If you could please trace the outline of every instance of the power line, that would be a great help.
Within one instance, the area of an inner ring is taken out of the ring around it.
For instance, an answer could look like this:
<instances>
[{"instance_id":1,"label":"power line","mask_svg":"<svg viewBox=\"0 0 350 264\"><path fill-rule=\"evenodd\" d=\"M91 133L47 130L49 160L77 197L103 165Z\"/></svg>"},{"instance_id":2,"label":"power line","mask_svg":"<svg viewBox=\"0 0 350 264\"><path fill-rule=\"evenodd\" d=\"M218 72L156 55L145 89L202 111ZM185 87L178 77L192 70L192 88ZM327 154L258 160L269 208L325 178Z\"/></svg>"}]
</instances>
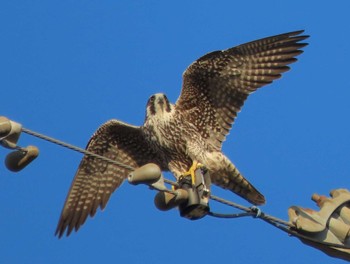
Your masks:
<instances>
[{"instance_id":1,"label":"power line","mask_svg":"<svg viewBox=\"0 0 350 264\"><path fill-rule=\"evenodd\" d=\"M116 165L123 168L127 169L131 171L135 170L135 168L126 164L105 157L86 150L75 146L71 144L67 143L45 135L28 129L23 127L22 128L22 132L23 132L36 137L50 142L64 147L83 154L94 157L99 159Z\"/></svg>"},{"instance_id":2,"label":"power line","mask_svg":"<svg viewBox=\"0 0 350 264\"><path fill-rule=\"evenodd\" d=\"M224 218L236 218L240 217L251 216L255 218L259 218L277 228L291 235L299 238L299 239L308 241L316 244L335 248L346 249L350 249L350 247L346 245L337 244L318 240L309 236L299 233L292 224L288 222L264 213L259 208L254 206L250 207L243 206L228 200L219 197L211 194L210 193L209 198L215 201L240 210L245 212L244 213L224 214L217 213L209 211L208 215L215 217ZM45 135L22 127L22 132L55 144L86 155L91 156L96 158L113 164L131 171L134 171L136 168L115 160L110 159L81 148L75 146ZM172 194L177 195L176 191L165 188L160 188L155 185L148 185L153 189L163 192L167 192ZM163 178L164 182L175 187L179 187L179 183Z\"/></svg>"},{"instance_id":3,"label":"power line","mask_svg":"<svg viewBox=\"0 0 350 264\"><path fill-rule=\"evenodd\" d=\"M129 170L133 172L136 168L133 167L118 161L114 160L108 158L78 147L76 146L62 141L48 136L31 130L26 128L22 127L22 132L44 140L52 143L69 149L86 155L91 156L96 158ZM251 216L256 214L252 208L243 206L238 204L213 195L209 195L211 199L234 208L250 213ZM173 186L178 187L178 183L164 178L164 182ZM288 226L290 225L289 223L280 219L273 218L278 222ZM162 189L158 189L154 186L151 187L160 191L165 191ZM176 192L169 191L171 193L176 194Z\"/></svg>"},{"instance_id":4,"label":"power line","mask_svg":"<svg viewBox=\"0 0 350 264\"><path fill-rule=\"evenodd\" d=\"M73 145L54 138L48 136L31 130L26 128L22 127L22 131L25 133L44 140L80 153L97 158L104 161L114 164L117 166L122 167L131 171L136 169L133 167L118 161L110 159L105 157L86 150ZM248 213L244 215L243 214L238 216L256 216L261 217L263 215L264 218L270 221L276 222L286 226L292 226L288 222L271 216L266 214L262 214L258 216L257 213L260 209L256 211L256 207L246 207L219 197L211 194L209 198L218 202L240 210ZM213 216L219 217L219 215L224 218L229 218L229 217L238 214L226 214L225 216L222 214L212 213L212 217ZM178 183L164 178L164 182L173 186L178 187ZM154 189L156 189L159 191L165 191L176 195L175 191L164 189L159 189L155 186L150 186Z\"/></svg>"}]
</instances>

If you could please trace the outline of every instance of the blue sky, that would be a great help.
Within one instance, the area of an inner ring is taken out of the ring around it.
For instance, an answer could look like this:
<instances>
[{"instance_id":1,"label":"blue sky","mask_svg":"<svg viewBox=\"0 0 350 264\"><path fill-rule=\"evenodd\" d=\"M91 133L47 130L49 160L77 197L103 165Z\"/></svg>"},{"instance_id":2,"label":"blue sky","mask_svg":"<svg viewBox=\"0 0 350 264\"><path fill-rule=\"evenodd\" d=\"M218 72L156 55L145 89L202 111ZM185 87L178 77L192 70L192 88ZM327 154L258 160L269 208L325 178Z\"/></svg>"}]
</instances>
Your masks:
<instances>
[{"instance_id":1,"label":"blue sky","mask_svg":"<svg viewBox=\"0 0 350 264\"><path fill-rule=\"evenodd\" d=\"M178 1L171 3L163 1L3 1L0 5L0 79L1 95L0 114L19 122L25 127L83 147L97 127L112 117L136 125L143 124L146 102L149 96L158 92L165 92L173 103L180 93L182 73L188 65L207 52L224 49L263 37L304 28L310 36L309 45L289 72L279 80L250 96L238 118L223 148L224 152L268 199L262 211L287 220L287 208L294 205L316 208L310 198L313 193L327 194L333 188L349 188L350 148L348 116L350 112L349 41L350 19L348 13L350 6L347 0L329 4L311 1ZM19 174L11 173L0 162L0 263L7 263L169 263L213 263L342 263L310 247L257 219L248 218L232 220L213 219L208 217L195 222L180 218L177 211L160 212L153 205L154 192L143 186L134 187L126 183L113 195L105 211L88 220L78 233L59 240L53 235L67 192L82 155L23 134L19 142L21 146L37 145L41 152L39 158ZM214 188L213 194L247 205L245 201L227 192ZM231 212L230 208L223 207L213 202L210 207L218 211ZM4 159L9 150L0 149L0 160Z\"/></svg>"}]
</instances>

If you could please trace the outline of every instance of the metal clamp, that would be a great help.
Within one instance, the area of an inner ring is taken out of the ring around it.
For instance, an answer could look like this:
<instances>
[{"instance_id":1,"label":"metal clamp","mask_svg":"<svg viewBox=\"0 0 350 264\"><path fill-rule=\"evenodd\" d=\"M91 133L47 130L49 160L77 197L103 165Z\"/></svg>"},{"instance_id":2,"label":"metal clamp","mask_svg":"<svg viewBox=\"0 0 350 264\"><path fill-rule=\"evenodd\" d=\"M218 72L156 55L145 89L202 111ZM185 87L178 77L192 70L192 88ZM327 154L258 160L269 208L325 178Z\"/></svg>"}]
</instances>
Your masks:
<instances>
[{"instance_id":1,"label":"metal clamp","mask_svg":"<svg viewBox=\"0 0 350 264\"><path fill-rule=\"evenodd\" d=\"M193 185L191 176L180 177L176 187L175 186L172 191L162 191L158 193L155 197L155 203L156 207L160 210L165 211L178 207L180 212L180 216L184 217L191 220L196 220L201 218L205 216L209 213L209 206L210 190L209 192L210 184L210 177L208 171L203 168L198 168L195 172L195 182Z\"/></svg>"},{"instance_id":2,"label":"metal clamp","mask_svg":"<svg viewBox=\"0 0 350 264\"><path fill-rule=\"evenodd\" d=\"M188 197L187 201L179 205L180 215L191 220L196 220L201 218L207 215L209 211L209 204L210 192L209 190L211 182L209 172L204 168L198 168L195 172L195 182L196 183L192 184L192 180L190 176L183 177L179 179L179 189L183 189L188 192Z\"/></svg>"},{"instance_id":3,"label":"metal clamp","mask_svg":"<svg viewBox=\"0 0 350 264\"><path fill-rule=\"evenodd\" d=\"M171 190L167 189L164 183L164 179L160 169L156 164L150 163L138 168L128 175L128 182L134 185L141 184L146 184L151 188L159 191L155 197L154 201L155 205L159 210L166 211L178 207L180 211L180 215L191 220L199 219L208 214L209 210L208 204L210 196L210 177L208 171L203 168L198 168L195 172L195 182L193 185L191 176L180 177L179 181L177 182L176 186L173 185Z\"/></svg>"}]
</instances>

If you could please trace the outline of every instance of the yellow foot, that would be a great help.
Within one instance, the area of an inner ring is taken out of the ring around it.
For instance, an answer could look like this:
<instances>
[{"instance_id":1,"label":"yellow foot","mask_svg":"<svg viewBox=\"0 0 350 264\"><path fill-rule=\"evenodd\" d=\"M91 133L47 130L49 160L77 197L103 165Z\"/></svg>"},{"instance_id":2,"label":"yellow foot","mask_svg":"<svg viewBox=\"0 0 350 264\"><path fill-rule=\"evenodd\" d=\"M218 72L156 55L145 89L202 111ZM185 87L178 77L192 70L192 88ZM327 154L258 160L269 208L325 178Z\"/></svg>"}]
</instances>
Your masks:
<instances>
[{"instance_id":1,"label":"yellow foot","mask_svg":"<svg viewBox=\"0 0 350 264\"><path fill-rule=\"evenodd\" d=\"M192 180L192 184L194 185L196 181L195 180L195 172L197 169L202 168L205 166L197 161L193 161L192 165L188 171L184 173L184 176L188 176L190 175Z\"/></svg>"}]
</instances>

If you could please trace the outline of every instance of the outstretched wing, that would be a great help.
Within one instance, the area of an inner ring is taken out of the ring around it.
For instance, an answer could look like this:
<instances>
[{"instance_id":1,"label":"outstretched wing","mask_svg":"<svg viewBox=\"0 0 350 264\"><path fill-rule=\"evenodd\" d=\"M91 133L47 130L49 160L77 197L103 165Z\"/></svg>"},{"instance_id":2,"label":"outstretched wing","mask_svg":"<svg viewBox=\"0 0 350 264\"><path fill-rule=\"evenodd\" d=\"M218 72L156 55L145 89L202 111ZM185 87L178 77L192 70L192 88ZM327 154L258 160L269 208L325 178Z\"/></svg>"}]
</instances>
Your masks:
<instances>
[{"instance_id":1,"label":"outstretched wing","mask_svg":"<svg viewBox=\"0 0 350 264\"><path fill-rule=\"evenodd\" d=\"M85 155L80 164L71 186L62 211L56 231L56 235L61 237L67 228L67 236L71 233L74 228L77 231L87 218L88 215L93 216L99 206L102 210L105 207L113 191L118 188L130 172L130 170L116 165L96 157ZM111 120L104 124L94 133L87 146L87 150L104 157L121 162L129 166L138 167L154 160L156 155L152 151L144 137L140 127L131 126L116 120Z\"/></svg>"},{"instance_id":2,"label":"outstretched wing","mask_svg":"<svg viewBox=\"0 0 350 264\"><path fill-rule=\"evenodd\" d=\"M222 51L216 51L208 54L200 58L189 66L183 76L183 85L181 94L176 104L176 108L184 113L185 118L190 122L199 127L203 137L216 149L221 149L222 142L224 141L238 113L243 105L249 94L261 87L281 77L281 74L290 69L287 65L296 61L295 57L304 52L300 49L308 44L299 42L309 37L300 35L303 31L295 31L258 40Z\"/></svg>"}]
</instances>

